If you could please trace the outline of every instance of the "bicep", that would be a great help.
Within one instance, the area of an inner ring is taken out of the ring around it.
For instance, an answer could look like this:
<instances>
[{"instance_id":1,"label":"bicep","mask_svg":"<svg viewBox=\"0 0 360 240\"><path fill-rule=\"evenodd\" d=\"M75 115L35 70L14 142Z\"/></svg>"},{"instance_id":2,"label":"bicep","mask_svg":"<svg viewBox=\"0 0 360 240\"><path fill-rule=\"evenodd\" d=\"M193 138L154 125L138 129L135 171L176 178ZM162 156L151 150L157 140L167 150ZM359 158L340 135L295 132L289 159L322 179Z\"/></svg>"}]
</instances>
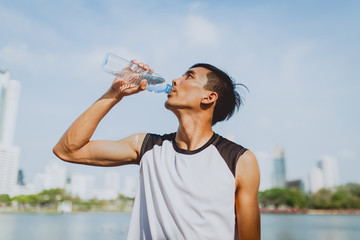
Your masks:
<instances>
[{"instance_id":1,"label":"bicep","mask_svg":"<svg viewBox=\"0 0 360 240\"><path fill-rule=\"evenodd\" d=\"M137 134L128 137L124 139L117 141L97 140L88 142L85 146L73 153L72 160L68 161L70 162L84 164L88 165L105 166L118 166L128 164L135 164L139 163L140 157L140 150L146 134Z\"/></svg>"},{"instance_id":2,"label":"bicep","mask_svg":"<svg viewBox=\"0 0 360 240\"><path fill-rule=\"evenodd\" d=\"M260 217L258 203L257 199L258 191L260 181L260 177L259 168L255 156L250 151L246 151L239 159L236 168L236 191L235 200L236 212L238 227L238 234L240 239L260 239Z\"/></svg>"}]
</instances>

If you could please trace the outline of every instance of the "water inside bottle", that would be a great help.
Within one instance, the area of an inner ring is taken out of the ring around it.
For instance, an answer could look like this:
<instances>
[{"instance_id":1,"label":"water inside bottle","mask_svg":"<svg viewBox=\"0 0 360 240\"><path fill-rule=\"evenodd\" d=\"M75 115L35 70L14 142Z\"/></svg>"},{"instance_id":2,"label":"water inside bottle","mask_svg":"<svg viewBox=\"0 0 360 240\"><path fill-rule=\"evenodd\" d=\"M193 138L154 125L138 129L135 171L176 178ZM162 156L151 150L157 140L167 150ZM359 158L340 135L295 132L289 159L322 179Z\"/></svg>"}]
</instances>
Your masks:
<instances>
[{"instance_id":1,"label":"water inside bottle","mask_svg":"<svg viewBox=\"0 0 360 240\"><path fill-rule=\"evenodd\" d=\"M124 81L134 84L139 85L142 80L145 79L147 80L147 90L158 93L163 92L168 93L172 85L166 84L166 80L156 73L151 72L147 71L145 72L136 65L126 60L111 53L108 53L103 63L102 67L103 71L104 71L116 77L120 78Z\"/></svg>"},{"instance_id":2,"label":"water inside bottle","mask_svg":"<svg viewBox=\"0 0 360 240\"><path fill-rule=\"evenodd\" d=\"M124 71L125 70L121 71L115 71L109 72L116 77L120 78L125 81L131 83L138 85L139 85L141 81L143 78L142 74L134 72L128 71Z\"/></svg>"},{"instance_id":3,"label":"water inside bottle","mask_svg":"<svg viewBox=\"0 0 360 240\"><path fill-rule=\"evenodd\" d=\"M145 75L142 75L144 79L148 80L147 81L147 84L150 85L154 85L159 84L165 82L165 79L159 76L153 75L149 75L143 74Z\"/></svg>"}]
</instances>

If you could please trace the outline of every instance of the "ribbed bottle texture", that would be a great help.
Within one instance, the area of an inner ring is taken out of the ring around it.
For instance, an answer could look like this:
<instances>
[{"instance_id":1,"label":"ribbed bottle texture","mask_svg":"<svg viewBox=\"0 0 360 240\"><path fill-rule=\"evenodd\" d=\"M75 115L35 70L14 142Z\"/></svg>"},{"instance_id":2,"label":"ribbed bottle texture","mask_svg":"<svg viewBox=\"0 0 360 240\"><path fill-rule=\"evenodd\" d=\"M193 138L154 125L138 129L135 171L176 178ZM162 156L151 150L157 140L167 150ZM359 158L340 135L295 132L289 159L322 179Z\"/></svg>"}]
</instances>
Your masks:
<instances>
[{"instance_id":1,"label":"ribbed bottle texture","mask_svg":"<svg viewBox=\"0 0 360 240\"><path fill-rule=\"evenodd\" d=\"M135 64L131 62L112 53L108 53L105 58L102 66L102 70L117 77L123 78L123 80L134 84L139 85L142 80L145 79L147 80L147 85L146 89L149 91L159 93L163 92L168 93L170 92L171 86L165 82L165 79L158 74L151 71L145 71L144 69L140 68Z\"/></svg>"}]
</instances>

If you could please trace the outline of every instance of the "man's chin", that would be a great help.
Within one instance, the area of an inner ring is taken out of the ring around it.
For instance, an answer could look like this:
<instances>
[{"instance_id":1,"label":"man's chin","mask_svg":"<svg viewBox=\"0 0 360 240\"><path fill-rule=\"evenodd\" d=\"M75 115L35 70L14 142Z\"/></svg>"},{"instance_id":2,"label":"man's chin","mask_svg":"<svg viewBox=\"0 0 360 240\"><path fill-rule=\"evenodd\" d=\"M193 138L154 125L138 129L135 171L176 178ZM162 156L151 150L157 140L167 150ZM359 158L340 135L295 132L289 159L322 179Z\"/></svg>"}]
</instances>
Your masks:
<instances>
[{"instance_id":1,"label":"man's chin","mask_svg":"<svg viewBox=\"0 0 360 240\"><path fill-rule=\"evenodd\" d=\"M165 101L164 105L166 109L171 110L172 109L171 106L173 106L169 103L168 99L167 101Z\"/></svg>"},{"instance_id":2,"label":"man's chin","mask_svg":"<svg viewBox=\"0 0 360 240\"><path fill-rule=\"evenodd\" d=\"M181 108L179 105L171 103L171 101L167 100L164 104L165 108L171 111L172 111L179 108L179 107Z\"/></svg>"}]
</instances>

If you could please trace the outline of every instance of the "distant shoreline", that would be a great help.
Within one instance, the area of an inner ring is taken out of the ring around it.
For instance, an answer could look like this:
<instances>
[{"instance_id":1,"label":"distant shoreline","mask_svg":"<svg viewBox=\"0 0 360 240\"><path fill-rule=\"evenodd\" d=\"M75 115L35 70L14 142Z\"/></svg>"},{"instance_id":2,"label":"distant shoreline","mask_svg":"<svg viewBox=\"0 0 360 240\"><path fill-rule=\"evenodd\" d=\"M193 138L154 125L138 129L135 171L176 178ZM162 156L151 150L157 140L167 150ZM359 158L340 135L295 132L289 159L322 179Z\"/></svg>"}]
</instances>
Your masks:
<instances>
[{"instance_id":1,"label":"distant shoreline","mask_svg":"<svg viewBox=\"0 0 360 240\"><path fill-rule=\"evenodd\" d=\"M360 209L270 209L260 208L260 213L267 214L298 214L319 215L360 215ZM4 209L0 209L0 214L5 213L18 213L41 214L64 214L59 212L55 209L30 209L24 210ZM120 211L100 210L96 210L82 211L76 210L71 213L130 213L133 211ZM63 213L66 214L72 214L70 213Z\"/></svg>"},{"instance_id":2,"label":"distant shoreline","mask_svg":"<svg viewBox=\"0 0 360 240\"><path fill-rule=\"evenodd\" d=\"M0 214L4 214L8 213L15 214L19 213L32 214L63 214L65 215L75 213L131 213L132 211L125 211L109 210L87 210L89 211L83 210L73 210L72 212L68 213L61 213L56 210L58 209L29 209L23 210L5 209L1 209L0 207Z\"/></svg>"},{"instance_id":3,"label":"distant shoreline","mask_svg":"<svg viewBox=\"0 0 360 240\"><path fill-rule=\"evenodd\" d=\"M260 212L262 213L279 214L300 214L319 215L359 215L360 213L360 209L272 209L260 208Z\"/></svg>"}]
</instances>

